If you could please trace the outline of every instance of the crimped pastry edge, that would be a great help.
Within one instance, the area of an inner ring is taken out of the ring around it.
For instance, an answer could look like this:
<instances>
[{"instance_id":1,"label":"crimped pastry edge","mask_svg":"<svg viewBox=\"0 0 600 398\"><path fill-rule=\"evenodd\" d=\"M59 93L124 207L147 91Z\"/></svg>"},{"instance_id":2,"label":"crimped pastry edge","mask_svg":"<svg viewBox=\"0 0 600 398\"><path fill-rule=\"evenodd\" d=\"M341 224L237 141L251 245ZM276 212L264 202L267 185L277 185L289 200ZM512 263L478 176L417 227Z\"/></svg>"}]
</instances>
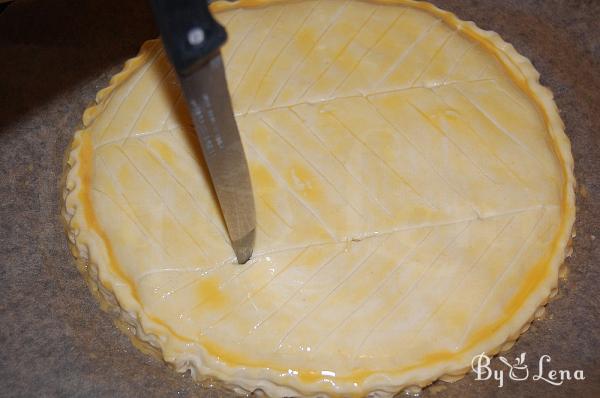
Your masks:
<instances>
[{"instance_id":1,"label":"crimped pastry edge","mask_svg":"<svg viewBox=\"0 0 600 398\"><path fill-rule=\"evenodd\" d=\"M400 390L413 386L424 387L439 379L446 381L456 381L469 373L471 356L484 351L490 356L508 349L529 326L539 309L544 306L556 291L559 278L559 268L571 250L571 237L575 216L575 181L573 173L574 164L568 139L551 91L539 83L539 74L529 60L517 52L512 45L504 41L497 33L480 29L472 22L462 21L452 13L440 9L429 3L406 0L359 0L378 4L405 5L428 11L473 39L484 43L518 82L525 85L531 92L546 120L548 131L554 142L556 154L561 162L564 174L562 228L557 238L557 251L549 262L550 275L528 298L521 310L498 332L472 350L448 362L398 375L374 374L365 378L358 389L347 381L340 381L332 385L323 381L305 382L297 378L284 377L271 369L231 367L209 354L197 343L192 344L180 341L147 316L129 288L110 270L108 253L102 238L86 221L81 207L86 206L79 199L83 189L81 156L83 135L110 99L112 91L124 81L145 62L146 58L159 43L157 39L144 42L137 56L128 60L122 71L113 76L108 86L97 93L95 104L87 108L83 115L83 129L75 133L65 164L62 214L72 254L93 295L100 301L102 309L110 313L119 327L129 336L136 347L163 360L180 372L190 371L195 380L207 377L216 377L224 382L225 387L243 393L260 389L270 396L313 396L359 394L377 397L391 396ZM235 8L261 7L285 0L241 0L230 2L219 0L210 5L214 12Z\"/></svg>"}]
</instances>

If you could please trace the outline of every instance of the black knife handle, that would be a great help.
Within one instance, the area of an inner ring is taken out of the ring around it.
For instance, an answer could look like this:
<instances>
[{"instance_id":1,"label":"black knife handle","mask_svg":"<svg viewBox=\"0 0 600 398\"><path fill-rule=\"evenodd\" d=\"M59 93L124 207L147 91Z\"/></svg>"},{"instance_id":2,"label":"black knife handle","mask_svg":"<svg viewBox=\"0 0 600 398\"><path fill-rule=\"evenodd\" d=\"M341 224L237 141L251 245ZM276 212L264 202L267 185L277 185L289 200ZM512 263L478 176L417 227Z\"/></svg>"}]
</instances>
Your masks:
<instances>
[{"instance_id":1,"label":"black knife handle","mask_svg":"<svg viewBox=\"0 0 600 398\"><path fill-rule=\"evenodd\" d=\"M178 73L184 75L191 73L196 67L203 64L209 59L211 55L221 47L227 39L226 31L212 16L209 9L207 0L150 0L159 28L165 48Z\"/></svg>"}]
</instances>

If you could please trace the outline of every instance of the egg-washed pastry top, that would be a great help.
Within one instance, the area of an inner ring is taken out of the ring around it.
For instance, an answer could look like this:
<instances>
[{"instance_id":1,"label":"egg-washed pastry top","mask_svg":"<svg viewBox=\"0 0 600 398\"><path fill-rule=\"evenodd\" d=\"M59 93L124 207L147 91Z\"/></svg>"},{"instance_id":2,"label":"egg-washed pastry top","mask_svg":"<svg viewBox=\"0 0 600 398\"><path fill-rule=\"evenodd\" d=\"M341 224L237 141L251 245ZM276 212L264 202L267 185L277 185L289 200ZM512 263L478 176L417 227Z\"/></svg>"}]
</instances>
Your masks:
<instances>
[{"instance_id":1,"label":"egg-washed pastry top","mask_svg":"<svg viewBox=\"0 0 600 398\"><path fill-rule=\"evenodd\" d=\"M223 54L232 99L253 182L257 216L257 242L251 262L237 265L175 74L158 39L145 44L84 114L84 129L76 133L68 161L64 211L73 251L91 284L139 340L155 348L179 371L190 369L195 377L213 376L249 392L258 388L272 396L389 395L403 388L466 373L475 354L495 352L516 339L557 285L558 270L564 259L574 219L573 162L568 141L550 91L540 85L533 65L500 38L429 4L404 0L372 1L345 0L297 1L241 0L235 3L215 2L211 8L230 35Z\"/></svg>"}]
</instances>

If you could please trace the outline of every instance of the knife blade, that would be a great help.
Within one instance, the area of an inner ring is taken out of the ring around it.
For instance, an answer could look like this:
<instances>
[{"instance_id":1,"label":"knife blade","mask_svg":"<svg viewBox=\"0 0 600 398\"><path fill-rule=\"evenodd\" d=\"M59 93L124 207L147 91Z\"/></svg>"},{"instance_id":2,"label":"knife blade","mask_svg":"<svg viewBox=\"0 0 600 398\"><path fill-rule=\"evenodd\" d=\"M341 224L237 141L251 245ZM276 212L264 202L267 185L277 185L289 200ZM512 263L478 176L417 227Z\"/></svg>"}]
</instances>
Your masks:
<instances>
[{"instance_id":1,"label":"knife blade","mask_svg":"<svg viewBox=\"0 0 600 398\"><path fill-rule=\"evenodd\" d=\"M243 147L231 104L222 57L219 49L226 40L226 33L223 27L215 21L210 13L207 0L151 0L155 16L158 23L165 49L177 73L204 156L236 258L240 264L246 263L252 254L255 239L256 221L254 201L249 171Z\"/></svg>"}]
</instances>

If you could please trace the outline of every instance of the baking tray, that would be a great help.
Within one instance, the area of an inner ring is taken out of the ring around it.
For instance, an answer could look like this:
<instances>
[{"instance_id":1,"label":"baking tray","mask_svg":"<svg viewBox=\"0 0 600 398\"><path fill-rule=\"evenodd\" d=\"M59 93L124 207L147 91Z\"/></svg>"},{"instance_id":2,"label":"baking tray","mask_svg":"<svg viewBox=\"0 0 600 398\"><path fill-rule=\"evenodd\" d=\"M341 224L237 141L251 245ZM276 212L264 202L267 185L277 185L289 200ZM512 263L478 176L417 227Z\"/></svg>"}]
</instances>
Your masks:
<instances>
[{"instance_id":1,"label":"baking tray","mask_svg":"<svg viewBox=\"0 0 600 398\"><path fill-rule=\"evenodd\" d=\"M215 397L227 395L223 390L198 385L187 375L179 375L159 361L138 352L91 297L69 254L60 219L60 180L63 156L75 129L80 126L82 112L128 57L134 57L143 41L158 36L146 0L17 0L0 13L0 318L0 396L165 397ZM461 19L476 21L481 28L497 31L533 62L542 75L542 83L553 90L572 143L578 183L576 232L573 256L567 260L568 277L561 281L558 298L547 305L546 315L532 326L505 356L512 362L523 351L531 373L536 371L539 358L545 354L552 356L549 368L583 370L586 379L557 386L541 381L506 381L501 389L496 381L477 381L472 373L454 384L439 382L422 392L423 397L539 397L600 397L600 248L600 154L600 0L522 0L506 1L484 0L432 0L437 6L456 13ZM491 368L508 371L505 366L495 358Z\"/></svg>"}]
</instances>

